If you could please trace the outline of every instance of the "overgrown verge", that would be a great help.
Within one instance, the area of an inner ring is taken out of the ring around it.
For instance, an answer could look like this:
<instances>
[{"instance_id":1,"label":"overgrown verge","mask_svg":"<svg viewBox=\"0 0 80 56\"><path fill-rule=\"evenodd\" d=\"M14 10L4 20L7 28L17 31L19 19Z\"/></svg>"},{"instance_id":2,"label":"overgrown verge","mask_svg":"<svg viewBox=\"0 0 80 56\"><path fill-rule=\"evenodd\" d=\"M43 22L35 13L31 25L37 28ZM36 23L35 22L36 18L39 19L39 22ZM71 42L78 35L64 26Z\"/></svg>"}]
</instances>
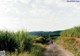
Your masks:
<instances>
[{"instance_id":1,"label":"overgrown verge","mask_svg":"<svg viewBox=\"0 0 80 56\"><path fill-rule=\"evenodd\" d=\"M28 55L29 56L43 56L43 51L45 48L39 45L34 45L35 42L36 44L36 39L39 37L37 36L30 35L25 31L12 32L8 31L0 31L0 50L5 50L6 51L6 55L9 56L13 56L11 55L16 56L24 56Z\"/></svg>"},{"instance_id":2,"label":"overgrown verge","mask_svg":"<svg viewBox=\"0 0 80 56\"><path fill-rule=\"evenodd\" d=\"M67 49L72 52L75 56L80 56L80 27L76 27L69 29L63 31L63 33L62 31L60 36L57 40L56 38L56 43L60 44L60 45L66 49Z\"/></svg>"}]
</instances>

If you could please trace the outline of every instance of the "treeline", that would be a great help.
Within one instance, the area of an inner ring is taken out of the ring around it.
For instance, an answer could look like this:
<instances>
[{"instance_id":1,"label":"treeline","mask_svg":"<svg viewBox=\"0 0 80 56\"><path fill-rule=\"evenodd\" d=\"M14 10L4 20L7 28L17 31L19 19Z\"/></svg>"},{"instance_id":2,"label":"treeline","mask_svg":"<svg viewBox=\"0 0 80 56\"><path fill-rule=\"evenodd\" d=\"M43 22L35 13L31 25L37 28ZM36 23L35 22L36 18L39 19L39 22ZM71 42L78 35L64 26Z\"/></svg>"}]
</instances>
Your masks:
<instances>
[{"instance_id":1,"label":"treeline","mask_svg":"<svg viewBox=\"0 0 80 56\"><path fill-rule=\"evenodd\" d=\"M37 42L39 43L46 44L51 40L56 39L59 35L60 37L60 32L62 31L32 31L34 32L29 32L30 35L33 35L41 37Z\"/></svg>"},{"instance_id":2,"label":"treeline","mask_svg":"<svg viewBox=\"0 0 80 56\"><path fill-rule=\"evenodd\" d=\"M58 30L60 31L36 31L30 32L28 33L32 35L43 36L41 37L46 36L48 37L50 35L54 35L55 37L55 35L59 36L61 31L63 30Z\"/></svg>"}]
</instances>

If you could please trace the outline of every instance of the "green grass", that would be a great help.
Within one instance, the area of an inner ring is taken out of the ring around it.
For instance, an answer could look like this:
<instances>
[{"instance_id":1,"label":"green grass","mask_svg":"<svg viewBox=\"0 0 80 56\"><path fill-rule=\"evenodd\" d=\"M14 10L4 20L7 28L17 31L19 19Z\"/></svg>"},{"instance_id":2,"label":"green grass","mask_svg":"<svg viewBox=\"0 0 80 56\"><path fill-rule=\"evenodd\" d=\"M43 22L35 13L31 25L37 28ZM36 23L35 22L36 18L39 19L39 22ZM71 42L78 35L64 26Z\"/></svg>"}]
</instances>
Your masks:
<instances>
[{"instance_id":1,"label":"green grass","mask_svg":"<svg viewBox=\"0 0 80 56\"><path fill-rule=\"evenodd\" d=\"M16 56L43 56L43 52L44 48L42 46L38 45L34 45L35 42L36 44L36 41L38 37L38 36L29 35L27 32L22 30L22 31L15 32L5 31L0 31L0 50L5 50L6 52L6 56L13 56L11 55Z\"/></svg>"},{"instance_id":2,"label":"green grass","mask_svg":"<svg viewBox=\"0 0 80 56\"><path fill-rule=\"evenodd\" d=\"M76 27L69 29L62 31L61 34L62 37L76 37L80 38L80 26L79 26L77 27Z\"/></svg>"},{"instance_id":3,"label":"green grass","mask_svg":"<svg viewBox=\"0 0 80 56\"><path fill-rule=\"evenodd\" d=\"M44 56L44 54L45 48L43 46L39 45L35 44L37 45L33 45L31 48L30 53L29 51L25 51L21 53L16 52L18 51L12 52L6 52L6 56Z\"/></svg>"},{"instance_id":4,"label":"green grass","mask_svg":"<svg viewBox=\"0 0 80 56\"><path fill-rule=\"evenodd\" d=\"M44 52L45 48L39 45L34 45L31 49L31 56L44 56Z\"/></svg>"}]
</instances>

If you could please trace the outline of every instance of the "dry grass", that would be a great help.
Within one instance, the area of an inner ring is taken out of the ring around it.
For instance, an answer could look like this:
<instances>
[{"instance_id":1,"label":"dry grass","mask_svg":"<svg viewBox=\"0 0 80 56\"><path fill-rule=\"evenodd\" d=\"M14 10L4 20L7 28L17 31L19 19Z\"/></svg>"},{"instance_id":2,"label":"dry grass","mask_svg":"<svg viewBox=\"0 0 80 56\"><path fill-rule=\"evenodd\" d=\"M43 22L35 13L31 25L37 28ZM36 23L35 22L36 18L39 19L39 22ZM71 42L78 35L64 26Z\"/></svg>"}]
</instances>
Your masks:
<instances>
[{"instance_id":1,"label":"dry grass","mask_svg":"<svg viewBox=\"0 0 80 56\"><path fill-rule=\"evenodd\" d=\"M26 51L27 52L19 53L15 52L15 53L13 52L9 53L11 52L6 52L6 56L30 56L30 54Z\"/></svg>"},{"instance_id":2,"label":"dry grass","mask_svg":"<svg viewBox=\"0 0 80 56\"><path fill-rule=\"evenodd\" d=\"M68 37L68 40L65 36L66 39L65 40L62 36L62 39L61 37L57 39L56 42L57 43L64 48L70 51L76 56L80 56L80 38L74 38L74 37L69 39Z\"/></svg>"}]
</instances>

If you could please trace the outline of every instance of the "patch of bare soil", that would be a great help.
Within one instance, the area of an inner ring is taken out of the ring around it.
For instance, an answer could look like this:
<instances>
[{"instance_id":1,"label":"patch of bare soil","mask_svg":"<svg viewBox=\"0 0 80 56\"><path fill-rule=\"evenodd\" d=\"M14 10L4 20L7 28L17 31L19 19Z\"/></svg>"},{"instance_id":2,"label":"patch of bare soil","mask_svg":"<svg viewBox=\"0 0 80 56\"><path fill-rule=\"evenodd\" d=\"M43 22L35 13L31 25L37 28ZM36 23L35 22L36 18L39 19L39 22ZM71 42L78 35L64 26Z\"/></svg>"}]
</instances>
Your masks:
<instances>
[{"instance_id":1,"label":"patch of bare soil","mask_svg":"<svg viewBox=\"0 0 80 56\"><path fill-rule=\"evenodd\" d=\"M72 53L64 49L60 46L54 43L55 44L48 45L46 48L46 50L44 56L74 56Z\"/></svg>"}]
</instances>

